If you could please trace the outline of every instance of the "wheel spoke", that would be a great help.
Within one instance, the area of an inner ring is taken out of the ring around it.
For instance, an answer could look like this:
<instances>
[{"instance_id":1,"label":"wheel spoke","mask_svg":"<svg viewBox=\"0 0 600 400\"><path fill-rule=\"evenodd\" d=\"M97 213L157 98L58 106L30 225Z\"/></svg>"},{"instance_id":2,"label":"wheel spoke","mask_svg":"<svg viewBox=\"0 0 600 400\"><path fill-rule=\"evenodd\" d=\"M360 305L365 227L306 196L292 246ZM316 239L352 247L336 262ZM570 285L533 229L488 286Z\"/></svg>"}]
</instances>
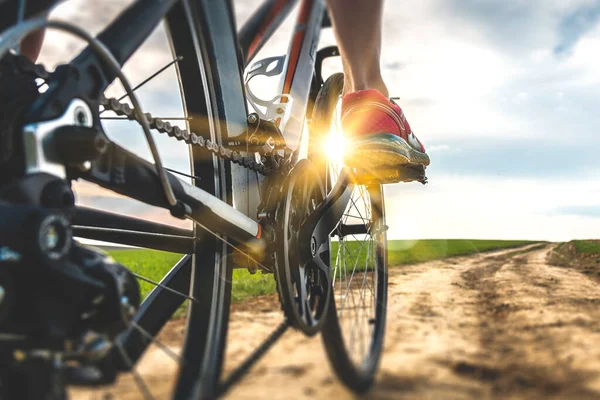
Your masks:
<instances>
[{"instance_id":1,"label":"wheel spoke","mask_svg":"<svg viewBox=\"0 0 600 400\"><path fill-rule=\"evenodd\" d=\"M273 272L271 268L269 268L261 263L257 260L251 255L247 252L225 239L219 234L215 232L206 226L200 223L195 221L195 224L216 238L248 258L259 266L266 271Z\"/></svg>"},{"instance_id":2,"label":"wheel spoke","mask_svg":"<svg viewBox=\"0 0 600 400\"><path fill-rule=\"evenodd\" d=\"M385 255L381 256L381 251L385 251L385 235L376 234L375 230L380 223L384 223L384 214L376 210L382 199L377 192L382 190L380 186L368 187L364 185L355 184L351 197L340 219L341 227L352 226L345 231L339 228L336 237L331 239L332 246L335 238L338 248L330 255L331 267L331 283L335 304L336 319L339 329L324 330L323 335L330 357L340 360L351 365L335 367L338 374L345 375L346 384L357 390L365 390L363 378L372 378L376 359L381 353L381 326L384 320L385 305L379 305L385 298L385 287L380 285L385 273ZM341 103L338 96L337 105L331 96L343 91L343 74L336 74L327 80L315 104L315 113L321 120L314 116L312 123L319 127L329 122L331 126L331 142L337 141L342 132L340 114ZM326 195L335 184L343 167L343 155L332 152L327 155L326 178ZM356 376L355 382L346 381L349 376ZM357 375L350 374L353 369Z\"/></svg>"},{"instance_id":3,"label":"wheel spoke","mask_svg":"<svg viewBox=\"0 0 600 400\"><path fill-rule=\"evenodd\" d=\"M173 173L193 179L197 181L201 180L201 178L195 175L192 175L181 172L170 168L165 167L165 170L169 171Z\"/></svg>"},{"instance_id":4,"label":"wheel spoke","mask_svg":"<svg viewBox=\"0 0 600 400\"><path fill-rule=\"evenodd\" d=\"M139 84L132 89L133 93L134 92L140 88L160 74L172 65L182 60L183 58L182 56L178 56L173 60L162 67ZM130 95L127 93L118 98L118 102L128 97ZM106 110L104 110L99 113L101 114Z\"/></svg>"},{"instance_id":5,"label":"wheel spoke","mask_svg":"<svg viewBox=\"0 0 600 400\"><path fill-rule=\"evenodd\" d=\"M160 284L160 283L145 277L130 270L129 270L132 275L137 278L151 284L166 290L197 303L198 301L194 298L184 293L175 290L167 286Z\"/></svg>"},{"instance_id":6,"label":"wheel spoke","mask_svg":"<svg viewBox=\"0 0 600 400\"><path fill-rule=\"evenodd\" d=\"M179 355L177 354L166 345L158 340L139 325L135 321L131 321L130 324L132 326L144 336L158 347L168 356L176 362L183 368L183 362Z\"/></svg>"},{"instance_id":7,"label":"wheel spoke","mask_svg":"<svg viewBox=\"0 0 600 400\"><path fill-rule=\"evenodd\" d=\"M345 290L346 290L344 299L342 303L342 308L343 306L343 305L346 301L348 297L349 291L350 286L351 286L355 271L358 264L359 258L357 257L353 267L352 272L350 276L350 278L346 286ZM364 242L363 242L359 250L363 248L364 244Z\"/></svg>"},{"instance_id":8,"label":"wheel spoke","mask_svg":"<svg viewBox=\"0 0 600 400\"><path fill-rule=\"evenodd\" d=\"M137 278L151 284L171 292L194 302L198 302L196 299L184 293L175 290L167 286L160 284L160 283L145 277L130 270L129 270L132 275Z\"/></svg>"},{"instance_id":9,"label":"wheel spoke","mask_svg":"<svg viewBox=\"0 0 600 400\"><path fill-rule=\"evenodd\" d=\"M149 388L141 376L136 369L134 365L120 342L116 341L116 345L123 359L129 368L140 391L143 395L146 400L154 400L154 398L149 389Z\"/></svg>"}]
</instances>

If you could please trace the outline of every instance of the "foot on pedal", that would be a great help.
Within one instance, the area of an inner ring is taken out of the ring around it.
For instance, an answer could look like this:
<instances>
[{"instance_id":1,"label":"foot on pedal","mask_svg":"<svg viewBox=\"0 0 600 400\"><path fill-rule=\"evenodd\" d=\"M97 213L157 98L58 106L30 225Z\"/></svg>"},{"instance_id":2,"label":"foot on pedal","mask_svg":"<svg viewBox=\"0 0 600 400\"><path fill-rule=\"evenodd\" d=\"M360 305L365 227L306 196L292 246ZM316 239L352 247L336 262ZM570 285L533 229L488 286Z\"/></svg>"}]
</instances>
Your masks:
<instances>
[{"instance_id":1,"label":"foot on pedal","mask_svg":"<svg viewBox=\"0 0 600 400\"><path fill-rule=\"evenodd\" d=\"M354 170L353 181L357 184L363 185L380 184L390 184L402 182L408 182L417 181L426 184L427 182L427 178L425 174L425 168L421 165L405 165L407 166L387 167L380 167L371 169L363 168L355 168Z\"/></svg>"},{"instance_id":2,"label":"foot on pedal","mask_svg":"<svg viewBox=\"0 0 600 400\"><path fill-rule=\"evenodd\" d=\"M424 170L429 164L430 160L423 145L415 136L401 108L392 100L388 99L376 90L362 90L345 95L342 102L342 125L347 141L346 150L344 154L344 162L347 166L356 170L358 179L362 181L376 183L394 183L418 180L422 182L426 181Z\"/></svg>"}]
</instances>

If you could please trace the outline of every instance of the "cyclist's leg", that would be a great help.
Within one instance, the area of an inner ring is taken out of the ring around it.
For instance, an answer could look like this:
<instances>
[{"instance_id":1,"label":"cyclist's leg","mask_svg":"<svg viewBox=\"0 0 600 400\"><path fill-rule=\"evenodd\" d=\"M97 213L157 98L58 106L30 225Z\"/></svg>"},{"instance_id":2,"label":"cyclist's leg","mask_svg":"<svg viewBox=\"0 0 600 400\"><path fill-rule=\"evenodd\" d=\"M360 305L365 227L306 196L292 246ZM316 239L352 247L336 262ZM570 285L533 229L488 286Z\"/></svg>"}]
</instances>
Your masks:
<instances>
[{"instance_id":1,"label":"cyclist's leg","mask_svg":"<svg viewBox=\"0 0 600 400\"><path fill-rule=\"evenodd\" d=\"M45 34L45 30L39 30L29 35L21 41L21 54L29 58L31 61L36 62L41 50Z\"/></svg>"},{"instance_id":2,"label":"cyclist's leg","mask_svg":"<svg viewBox=\"0 0 600 400\"><path fill-rule=\"evenodd\" d=\"M342 103L342 126L347 137L352 143L345 155L345 163L350 166L377 170L381 167L394 167L410 164L429 165L429 159L422 144L413 133L400 107L394 102L388 99L389 93L381 75L380 64L383 0L327 0L344 68L344 95Z\"/></svg>"},{"instance_id":3,"label":"cyclist's leg","mask_svg":"<svg viewBox=\"0 0 600 400\"><path fill-rule=\"evenodd\" d=\"M387 97L388 91L381 75L380 62L383 0L328 0L329 11L333 22L336 38L342 57L344 68L344 94L367 89L375 89Z\"/></svg>"},{"instance_id":4,"label":"cyclist's leg","mask_svg":"<svg viewBox=\"0 0 600 400\"><path fill-rule=\"evenodd\" d=\"M8 28L17 22L21 4L22 1L25 7L23 16L26 19L43 16L45 14L60 1L58 0L13 0L4 1L0 0L0 32ZM21 41L20 48L21 53L30 59L31 61L36 62L40 52L43 43L45 32L44 30L40 30L29 35Z\"/></svg>"}]
</instances>

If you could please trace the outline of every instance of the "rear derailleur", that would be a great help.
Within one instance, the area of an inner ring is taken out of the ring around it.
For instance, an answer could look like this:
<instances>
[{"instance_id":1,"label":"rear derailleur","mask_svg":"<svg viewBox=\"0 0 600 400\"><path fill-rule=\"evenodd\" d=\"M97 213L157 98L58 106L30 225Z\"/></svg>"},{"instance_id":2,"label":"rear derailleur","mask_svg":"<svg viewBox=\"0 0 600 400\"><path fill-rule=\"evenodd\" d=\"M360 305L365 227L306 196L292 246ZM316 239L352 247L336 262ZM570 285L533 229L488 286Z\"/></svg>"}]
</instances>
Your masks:
<instances>
[{"instance_id":1,"label":"rear derailleur","mask_svg":"<svg viewBox=\"0 0 600 400\"><path fill-rule=\"evenodd\" d=\"M70 192L64 181L49 175L39 174L26 177L3 189L0 195L0 314L0 399L11 398L13 392L26 399L41 398L68 383L100 384L112 381L116 374L113 358L113 342L117 335L127 328L140 303L139 285L130 271L100 251L80 246L73 238L68 209L47 208L44 204L59 192L64 200ZM30 201L13 202L18 198Z\"/></svg>"}]
</instances>

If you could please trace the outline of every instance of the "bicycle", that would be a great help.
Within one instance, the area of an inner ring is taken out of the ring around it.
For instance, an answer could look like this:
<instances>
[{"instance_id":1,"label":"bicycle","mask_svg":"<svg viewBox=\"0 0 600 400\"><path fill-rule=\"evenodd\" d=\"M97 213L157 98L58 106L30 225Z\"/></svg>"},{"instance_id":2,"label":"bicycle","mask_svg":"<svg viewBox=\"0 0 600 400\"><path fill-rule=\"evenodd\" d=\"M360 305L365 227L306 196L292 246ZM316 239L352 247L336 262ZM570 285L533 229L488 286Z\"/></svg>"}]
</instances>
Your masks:
<instances>
[{"instance_id":1,"label":"bicycle","mask_svg":"<svg viewBox=\"0 0 600 400\"><path fill-rule=\"evenodd\" d=\"M12 134L2 138L0 193L0 398L64 399L69 385L111 385L122 372L135 372L136 363L150 344L161 346L155 336L187 301L185 333L172 395L173 399L212 398L225 393L290 325L310 336L320 332L332 366L344 385L357 392L365 392L372 384L382 350L386 315L387 287L386 231L382 179L387 182L426 181L423 167L410 167L376 176L370 171L349 170L326 149L327 140L340 134L337 122L344 76L336 74L324 81L321 75L323 59L338 55L336 48L317 49L319 33L328 23L322 0L302 0L288 54L249 65L298 1L265 0L237 33L230 1L136 0L95 38L71 24L27 17L27 9L20 7L18 23L0 35L0 77L12 81L19 94L19 112L8 116ZM222 377L234 267L273 273L285 320L267 341L226 379ZM133 89L120 69L162 20L167 26L180 85L186 129L143 112ZM140 299L137 279L144 279L101 253L74 242L74 236L184 254L145 300ZM120 194L170 211L173 217L193 221L193 231L138 218L76 205L70 181L84 179ZM89 45L75 58L52 73L9 50L25 36L41 27L63 30L84 39ZM154 162L146 161L112 141L104 132L101 114L106 111L141 124ZM163 166L151 129L186 143L190 148L192 185ZM250 89L250 80L257 76L281 76L280 95L269 101L260 100ZM105 88L118 77L133 105L104 97ZM138 381L143 396L153 398L147 385ZM43 94L36 88L36 79L49 86ZM255 110L248 113L247 99Z\"/></svg>"}]
</instances>

